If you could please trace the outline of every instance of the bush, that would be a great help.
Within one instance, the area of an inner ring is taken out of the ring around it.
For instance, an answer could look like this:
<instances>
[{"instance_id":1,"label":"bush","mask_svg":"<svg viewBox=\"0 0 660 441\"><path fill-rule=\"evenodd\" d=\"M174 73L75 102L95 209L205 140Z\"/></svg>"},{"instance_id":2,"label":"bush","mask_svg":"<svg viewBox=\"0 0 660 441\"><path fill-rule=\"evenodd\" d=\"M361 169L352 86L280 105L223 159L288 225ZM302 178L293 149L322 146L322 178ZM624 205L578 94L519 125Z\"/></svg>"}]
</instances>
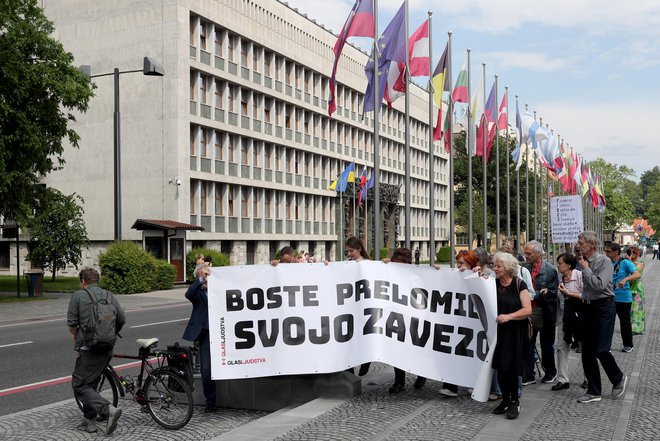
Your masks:
<instances>
[{"instance_id":1,"label":"bush","mask_svg":"<svg viewBox=\"0 0 660 441\"><path fill-rule=\"evenodd\" d=\"M176 277L176 267L163 260L159 260L133 242L114 242L106 251L100 255L99 264L101 269L102 281L103 286L114 293L121 294L130 294L162 289L168 289L172 287Z\"/></svg>"},{"instance_id":2,"label":"bush","mask_svg":"<svg viewBox=\"0 0 660 441\"><path fill-rule=\"evenodd\" d=\"M176 279L176 267L168 262L164 260L159 260L155 259L155 269L156 274L154 280L153 290L164 290L172 288Z\"/></svg>"},{"instance_id":3,"label":"bush","mask_svg":"<svg viewBox=\"0 0 660 441\"><path fill-rule=\"evenodd\" d=\"M117 294L127 294L150 291L153 285L154 273L154 262L155 258L149 253L132 242L124 241L126 242L115 242L105 252L100 255L99 262L104 287Z\"/></svg>"},{"instance_id":4,"label":"bush","mask_svg":"<svg viewBox=\"0 0 660 441\"><path fill-rule=\"evenodd\" d=\"M436 256L436 260L439 262L445 263L450 262L451 258L451 249L449 246L445 246L440 248L437 252Z\"/></svg>"},{"instance_id":5,"label":"bush","mask_svg":"<svg viewBox=\"0 0 660 441\"><path fill-rule=\"evenodd\" d=\"M196 266L196 256L199 254L212 257L212 266L229 266L230 262L228 256L215 250L208 248L197 247L190 250L186 255L186 280L191 283L194 279L193 273Z\"/></svg>"},{"instance_id":6,"label":"bush","mask_svg":"<svg viewBox=\"0 0 660 441\"><path fill-rule=\"evenodd\" d=\"M375 251L373 248L369 254L370 254L370 258L373 260L381 260L389 257L389 249L386 247L382 247L380 250L380 258L376 259L375 255Z\"/></svg>"}]
</instances>

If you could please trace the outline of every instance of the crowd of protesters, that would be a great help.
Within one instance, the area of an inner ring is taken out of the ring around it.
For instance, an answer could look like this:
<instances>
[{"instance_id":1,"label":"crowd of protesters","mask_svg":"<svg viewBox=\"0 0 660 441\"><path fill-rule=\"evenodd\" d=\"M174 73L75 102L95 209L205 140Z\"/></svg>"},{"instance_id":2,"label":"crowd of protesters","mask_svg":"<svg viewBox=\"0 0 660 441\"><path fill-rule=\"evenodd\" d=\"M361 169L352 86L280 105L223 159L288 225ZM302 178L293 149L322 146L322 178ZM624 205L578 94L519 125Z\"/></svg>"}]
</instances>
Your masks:
<instances>
[{"instance_id":1,"label":"crowd of protesters","mask_svg":"<svg viewBox=\"0 0 660 441\"><path fill-rule=\"evenodd\" d=\"M644 268L642 249L634 245L625 250L618 244L610 242L604 246L604 255L598 253L599 243L595 232L587 231L581 234L573 250L559 255L556 262L547 261L542 242L530 241L521 248L522 255L515 248L515 242L510 239L491 256L483 247L459 251L456 256L456 268L463 272L475 272L484 277L494 277L496 282L498 342L495 349L493 362L494 376L489 400L502 400L492 412L514 419L519 415L523 387L537 382L536 371L542 374L541 383L552 384L551 390L556 392L569 389L568 357L571 349L581 354L584 377L581 386L587 391L577 399L581 403L600 401L603 395L600 374L599 361L612 385L611 398L619 398L625 391L628 378L619 367L611 351L615 320L619 318L623 344L622 353L630 353L634 350L633 336L644 333L644 288L640 279ZM360 239L351 236L344 245L347 260L359 261L370 259ZM291 247L284 247L272 263L305 262ZM398 247L387 261L412 263L417 251ZM395 367L395 381L388 391L394 395L405 390L405 372ZM455 398L459 392L458 385L443 383L440 394ZM427 379L418 376L414 383L415 388L423 387ZM369 362L360 367L359 376L369 373Z\"/></svg>"}]
</instances>

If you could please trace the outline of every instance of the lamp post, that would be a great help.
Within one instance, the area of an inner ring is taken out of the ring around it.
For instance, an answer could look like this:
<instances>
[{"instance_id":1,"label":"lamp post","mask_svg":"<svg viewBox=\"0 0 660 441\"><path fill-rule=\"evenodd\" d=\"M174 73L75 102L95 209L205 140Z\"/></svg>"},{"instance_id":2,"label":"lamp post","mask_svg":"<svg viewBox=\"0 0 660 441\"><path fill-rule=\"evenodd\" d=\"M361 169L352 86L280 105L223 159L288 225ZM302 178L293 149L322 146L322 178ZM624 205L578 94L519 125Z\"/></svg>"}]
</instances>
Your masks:
<instances>
[{"instance_id":1,"label":"lamp post","mask_svg":"<svg viewBox=\"0 0 660 441\"><path fill-rule=\"evenodd\" d=\"M121 221L121 126L120 104L119 83L119 74L142 72L146 76L164 76L164 69L157 63L148 57L144 57L143 62L143 69L121 71L115 67L112 73L108 73L91 75L91 66L87 65L80 66L80 70L90 78L95 78L113 75L114 79L114 101L113 124L114 158L114 241L120 241L122 236Z\"/></svg>"}]
</instances>

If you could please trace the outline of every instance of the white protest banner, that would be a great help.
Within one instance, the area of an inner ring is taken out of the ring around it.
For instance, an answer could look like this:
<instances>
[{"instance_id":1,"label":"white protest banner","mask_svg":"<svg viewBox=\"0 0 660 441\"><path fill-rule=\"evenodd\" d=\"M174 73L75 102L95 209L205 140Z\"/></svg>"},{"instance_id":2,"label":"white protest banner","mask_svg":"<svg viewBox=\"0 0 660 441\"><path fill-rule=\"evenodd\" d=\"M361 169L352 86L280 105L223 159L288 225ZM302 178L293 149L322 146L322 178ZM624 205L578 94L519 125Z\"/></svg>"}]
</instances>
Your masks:
<instances>
[{"instance_id":1,"label":"white protest banner","mask_svg":"<svg viewBox=\"0 0 660 441\"><path fill-rule=\"evenodd\" d=\"M578 235L583 232L583 217L582 200L580 196L577 195L573 196L559 196L551 198L551 221L552 243L576 243L578 239Z\"/></svg>"},{"instance_id":2,"label":"white protest banner","mask_svg":"<svg viewBox=\"0 0 660 441\"><path fill-rule=\"evenodd\" d=\"M469 277L457 270L415 266L403 264L364 261L323 264L293 264L214 267L209 280L209 317L213 379L247 378L280 375L336 372L371 361L380 361L428 378L475 388L474 399L485 400L489 394L492 356L496 340L496 296L494 279L479 278L474 273Z\"/></svg>"}]
</instances>

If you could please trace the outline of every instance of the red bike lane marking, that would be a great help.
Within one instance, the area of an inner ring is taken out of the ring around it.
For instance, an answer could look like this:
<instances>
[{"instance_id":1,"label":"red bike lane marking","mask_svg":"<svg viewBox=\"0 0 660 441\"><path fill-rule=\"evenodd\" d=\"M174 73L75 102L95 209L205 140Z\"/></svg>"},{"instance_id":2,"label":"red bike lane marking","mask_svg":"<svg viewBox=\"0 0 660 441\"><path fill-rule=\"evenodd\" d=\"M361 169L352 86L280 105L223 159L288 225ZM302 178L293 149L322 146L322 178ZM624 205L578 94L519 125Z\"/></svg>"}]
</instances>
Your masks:
<instances>
[{"instance_id":1,"label":"red bike lane marking","mask_svg":"<svg viewBox=\"0 0 660 441\"><path fill-rule=\"evenodd\" d=\"M20 393L52 386L65 383L71 382L71 375L29 384L0 390L0 397L12 395ZM117 371L124 370L140 366L141 361L138 361L112 367Z\"/></svg>"}]
</instances>

